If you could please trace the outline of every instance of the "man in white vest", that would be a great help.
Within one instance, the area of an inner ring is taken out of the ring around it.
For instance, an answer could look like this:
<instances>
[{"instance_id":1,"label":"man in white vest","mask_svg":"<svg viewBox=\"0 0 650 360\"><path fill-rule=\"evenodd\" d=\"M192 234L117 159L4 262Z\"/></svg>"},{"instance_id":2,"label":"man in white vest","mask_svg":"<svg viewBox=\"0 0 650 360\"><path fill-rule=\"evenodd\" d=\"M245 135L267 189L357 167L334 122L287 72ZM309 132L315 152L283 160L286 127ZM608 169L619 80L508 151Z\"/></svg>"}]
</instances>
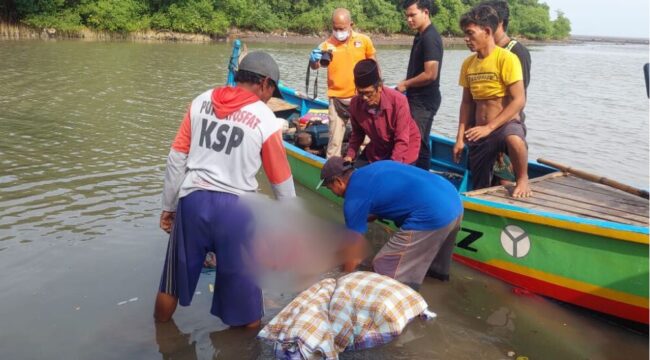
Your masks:
<instances>
[{"instance_id":1,"label":"man in white vest","mask_svg":"<svg viewBox=\"0 0 650 360\"><path fill-rule=\"evenodd\" d=\"M258 327L263 314L262 294L252 275L253 270L245 260L251 252L253 229L250 209L240 201L240 196L257 191L256 173L263 166L277 199L295 198L294 184L282 140L282 119L277 119L266 103L273 96L278 96L279 68L271 56L263 52L251 52L241 62L236 76L237 86L210 89L192 101L174 140L168 157L162 197L163 206L159 227L171 234L154 312L155 321L164 322L170 320L179 302L184 307L191 303L207 251L215 252L217 258L216 277L211 312L229 326Z\"/></svg>"}]
</instances>

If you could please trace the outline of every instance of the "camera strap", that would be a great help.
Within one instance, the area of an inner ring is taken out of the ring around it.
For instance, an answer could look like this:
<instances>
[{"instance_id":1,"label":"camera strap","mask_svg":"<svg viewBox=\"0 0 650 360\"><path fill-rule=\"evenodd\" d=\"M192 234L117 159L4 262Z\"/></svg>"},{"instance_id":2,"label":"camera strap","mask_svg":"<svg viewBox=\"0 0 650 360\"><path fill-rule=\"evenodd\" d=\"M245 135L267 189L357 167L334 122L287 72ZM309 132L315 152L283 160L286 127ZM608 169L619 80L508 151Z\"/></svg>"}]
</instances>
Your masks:
<instances>
[{"instance_id":1,"label":"camera strap","mask_svg":"<svg viewBox=\"0 0 650 360\"><path fill-rule=\"evenodd\" d=\"M308 63L306 74L305 89L305 95L307 95L308 97L309 91L309 86L311 69L309 61ZM317 99L318 83L319 69L317 69L313 87L313 99Z\"/></svg>"}]
</instances>

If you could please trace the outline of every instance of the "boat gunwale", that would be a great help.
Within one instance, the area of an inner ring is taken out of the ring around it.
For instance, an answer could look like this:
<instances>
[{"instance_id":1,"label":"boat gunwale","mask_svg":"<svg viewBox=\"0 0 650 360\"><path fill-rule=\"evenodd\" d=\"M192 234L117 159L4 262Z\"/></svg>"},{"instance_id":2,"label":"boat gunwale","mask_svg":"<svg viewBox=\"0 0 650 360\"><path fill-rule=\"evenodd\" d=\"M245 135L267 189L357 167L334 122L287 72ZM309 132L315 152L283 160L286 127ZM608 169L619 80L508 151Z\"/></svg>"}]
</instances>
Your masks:
<instances>
[{"instance_id":1,"label":"boat gunwale","mask_svg":"<svg viewBox=\"0 0 650 360\"><path fill-rule=\"evenodd\" d=\"M575 216L558 214L514 205L500 203L495 201L473 198L460 193L464 206L470 203L469 210L476 211L483 213L555 227L578 232L608 237L613 239L649 245L648 233L648 227L637 225L632 225L603 220L588 219ZM322 169L325 160L284 141L285 148L299 160L305 160L312 165ZM494 214L494 211L486 211L485 207L497 210L502 214ZM431 137L437 139L447 139L432 134ZM602 233L602 229L608 230L606 235ZM553 220L550 225L548 220Z\"/></svg>"}]
</instances>

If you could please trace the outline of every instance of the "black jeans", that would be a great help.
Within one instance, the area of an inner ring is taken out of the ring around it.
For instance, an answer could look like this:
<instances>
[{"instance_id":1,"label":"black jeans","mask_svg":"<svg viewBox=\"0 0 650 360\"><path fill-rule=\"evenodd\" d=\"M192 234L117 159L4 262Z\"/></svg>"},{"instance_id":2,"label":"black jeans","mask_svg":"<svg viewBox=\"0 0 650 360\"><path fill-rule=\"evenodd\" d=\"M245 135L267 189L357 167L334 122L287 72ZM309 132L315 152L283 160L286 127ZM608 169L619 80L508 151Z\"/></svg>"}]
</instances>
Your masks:
<instances>
[{"instance_id":1,"label":"black jeans","mask_svg":"<svg viewBox=\"0 0 650 360\"><path fill-rule=\"evenodd\" d=\"M434 117L437 111L437 108L428 107L419 102L409 101L409 103L411 114L417 125L420 131L421 137L421 143L418 158L415 165L420 168L428 171L430 169L431 159L430 134Z\"/></svg>"}]
</instances>

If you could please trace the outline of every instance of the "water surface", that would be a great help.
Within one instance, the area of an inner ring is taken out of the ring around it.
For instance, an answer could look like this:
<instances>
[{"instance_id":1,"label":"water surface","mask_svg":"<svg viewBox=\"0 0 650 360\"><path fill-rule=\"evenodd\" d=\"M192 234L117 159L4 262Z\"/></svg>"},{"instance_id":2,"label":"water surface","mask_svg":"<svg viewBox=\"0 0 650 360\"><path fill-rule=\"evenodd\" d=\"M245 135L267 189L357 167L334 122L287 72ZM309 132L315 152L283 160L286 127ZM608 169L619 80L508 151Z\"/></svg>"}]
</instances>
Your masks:
<instances>
[{"instance_id":1,"label":"water surface","mask_svg":"<svg viewBox=\"0 0 650 360\"><path fill-rule=\"evenodd\" d=\"M254 334L229 330L208 312L210 274L202 277L193 306L177 310L174 323L156 327L150 317L166 245L166 236L157 227L164 162L172 139L189 102L199 93L225 81L225 68L230 52L228 44L155 44L120 42L42 41L0 41L0 272L0 348L5 359L69 358L142 358L197 359L268 358L272 349L252 339ZM415 320L397 341L376 350L343 355L344 359L507 359L510 352L533 359L619 359L623 348L628 358L648 358L647 336L596 315L541 298L516 294L510 286L454 263L451 283L428 280L421 291L439 318L430 322ZM591 44L532 48L533 69L527 108L531 158L543 156L636 185L648 186L648 105L642 77L642 64L648 61L648 46ZM456 129L460 90L456 84L459 66L467 50L447 50L441 75L443 99L433 130L452 137ZM285 84L302 90L309 46L251 44L252 49L267 49L278 60ZM408 57L408 47L380 47L378 55L387 83L395 83L403 77ZM312 211L341 222L341 210L300 186L299 194L307 199ZM293 294L267 295L267 321L289 302ZM386 236L375 228L372 237L379 244ZM321 72L321 88L327 82Z\"/></svg>"}]
</instances>

